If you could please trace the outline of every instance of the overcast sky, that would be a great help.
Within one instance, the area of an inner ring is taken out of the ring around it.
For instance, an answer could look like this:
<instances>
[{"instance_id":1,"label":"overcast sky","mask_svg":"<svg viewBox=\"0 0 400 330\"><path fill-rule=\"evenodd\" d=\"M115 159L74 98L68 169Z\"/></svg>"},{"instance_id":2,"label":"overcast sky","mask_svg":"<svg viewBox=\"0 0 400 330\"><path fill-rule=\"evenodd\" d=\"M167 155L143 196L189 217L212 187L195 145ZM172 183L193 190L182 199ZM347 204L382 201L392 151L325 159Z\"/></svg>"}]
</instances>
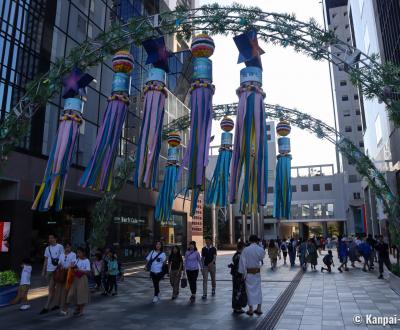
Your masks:
<instances>
[{"instance_id":1,"label":"overcast sky","mask_svg":"<svg viewBox=\"0 0 400 330\"><path fill-rule=\"evenodd\" d=\"M278 104L290 108L294 108L320 119L333 126L333 115L329 75L329 67L327 62L317 62L306 56L295 52L290 48L284 48L260 42L260 46L267 52L262 56L263 68L263 88L267 95L266 102L272 104ZM239 71L245 64L237 64L238 51L231 36L214 36L216 47L215 53L211 58L213 62L213 74L216 91L214 98L214 104L232 103L238 100L235 91L239 84ZM293 165L310 165L335 163L335 155L334 146L329 141L320 140L312 135L294 127L290 135L292 145ZM307 21L312 17L323 26L322 6L319 0L235 0L239 4L259 6L265 12L294 13L299 20ZM220 144L220 131L218 122L213 123L213 132L216 136L213 144ZM234 2L229 0L218 0L219 5L228 5ZM200 5L213 3L217 1L205 0L200 0Z\"/></svg>"}]
</instances>

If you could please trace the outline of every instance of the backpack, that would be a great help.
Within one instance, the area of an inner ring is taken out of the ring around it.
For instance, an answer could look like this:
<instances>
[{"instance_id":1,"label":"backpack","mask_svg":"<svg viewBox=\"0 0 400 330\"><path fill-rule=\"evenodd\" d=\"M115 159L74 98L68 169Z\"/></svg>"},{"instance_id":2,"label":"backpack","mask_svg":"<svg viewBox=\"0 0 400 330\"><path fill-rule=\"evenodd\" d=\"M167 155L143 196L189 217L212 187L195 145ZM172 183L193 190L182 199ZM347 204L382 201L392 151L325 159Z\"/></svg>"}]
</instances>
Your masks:
<instances>
[{"instance_id":1,"label":"backpack","mask_svg":"<svg viewBox=\"0 0 400 330\"><path fill-rule=\"evenodd\" d=\"M287 248L286 244L282 243L280 248L281 248L282 251L286 251L287 249Z\"/></svg>"}]
</instances>

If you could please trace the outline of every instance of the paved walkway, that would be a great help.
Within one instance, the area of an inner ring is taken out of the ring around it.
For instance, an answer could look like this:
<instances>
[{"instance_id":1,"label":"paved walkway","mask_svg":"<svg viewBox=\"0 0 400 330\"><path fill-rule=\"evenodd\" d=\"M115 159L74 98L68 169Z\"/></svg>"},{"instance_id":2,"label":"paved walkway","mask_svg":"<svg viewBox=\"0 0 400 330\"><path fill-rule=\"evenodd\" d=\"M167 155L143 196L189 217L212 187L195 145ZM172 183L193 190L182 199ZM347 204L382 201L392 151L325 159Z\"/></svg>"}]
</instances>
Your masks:
<instances>
[{"instance_id":1,"label":"paved walkway","mask_svg":"<svg viewBox=\"0 0 400 330\"><path fill-rule=\"evenodd\" d=\"M195 304L188 304L190 294L188 288L182 290L178 299L171 302L171 288L167 279L161 282L161 302L152 305L152 285L147 273L133 267L128 271L129 275L119 287L119 295L115 297L103 297L97 294L93 295L83 317L77 318L70 316L66 318L58 316L55 312L43 316L38 314L44 303L45 296L32 300L32 309L25 312L19 312L16 306L0 309L0 319L5 328L22 329L33 329L50 328L59 330L66 329L147 329L254 329L266 315L249 317L245 315L235 316L231 311L231 284L228 265L232 255L226 254L217 258L217 295L205 301L201 301L202 287L201 275L198 282L198 298ZM304 275L278 324L276 329L352 329L352 316L356 313L371 313L375 315L396 313L400 315L400 297L389 289L387 280L377 280L377 274L363 273L360 269L352 270L348 273L323 274L309 271ZM293 269L279 262L279 268L273 272L269 269L269 261L266 257L262 273L263 287L263 309L266 314L290 283L299 270L298 266Z\"/></svg>"}]
</instances>

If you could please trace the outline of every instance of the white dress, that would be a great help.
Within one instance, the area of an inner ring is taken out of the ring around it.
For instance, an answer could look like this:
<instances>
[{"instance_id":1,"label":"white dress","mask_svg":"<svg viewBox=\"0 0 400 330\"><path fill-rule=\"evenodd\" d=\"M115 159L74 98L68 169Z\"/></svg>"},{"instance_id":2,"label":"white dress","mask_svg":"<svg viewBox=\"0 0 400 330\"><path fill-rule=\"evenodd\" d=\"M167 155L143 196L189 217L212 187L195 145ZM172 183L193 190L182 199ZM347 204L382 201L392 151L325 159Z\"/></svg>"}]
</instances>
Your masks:
<instances>
[{"instance_id":1,"label":"white dress","mask_svg":"<svg viewBox=\"0 0 400 330\"><path fill-rule=\"evenodd\" d=\"M245 248L241 254L238 272L245 275L246 290L248 301L248 306L254 306L262 303L261 277L261 273L253 274L247 273L247 269L252 268L261 268L263 260L265 256L265 252L263 248L254 243L249 246Z\"/></svg>"}]
</instances>

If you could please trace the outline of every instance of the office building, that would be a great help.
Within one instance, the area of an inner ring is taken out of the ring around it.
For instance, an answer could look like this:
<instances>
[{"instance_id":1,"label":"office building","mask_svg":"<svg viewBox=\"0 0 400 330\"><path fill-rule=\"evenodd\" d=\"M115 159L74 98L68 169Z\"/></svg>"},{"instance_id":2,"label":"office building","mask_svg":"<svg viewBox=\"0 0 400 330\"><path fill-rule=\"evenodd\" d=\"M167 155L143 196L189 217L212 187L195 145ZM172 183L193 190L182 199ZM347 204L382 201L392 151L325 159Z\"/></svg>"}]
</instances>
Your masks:
<instances>
[{"instance_id":1,"label":"office building","mask_svg":"<svg viewBox=\"0 0 400 330\"><path fill-rule=\"evenodd\" d=\"M87 71L96 79L87 87L87 101L84 106L84 123L81 128L66 186L62 212L31 212L32 203L42 180L50 150L56 136L59 117L63 108L63 100L59 93L51 98L47 105L39 110L32 120L29 134L21 147L11 154L0 175L0 220L11 222L10 252L0 255L0 268L18 265L25 251L31 251L31 257L39 261L42 257L47 234L54 231L62 240L71 240L75 246L85 243L90 234L91 224L91 213L96 202L101 198L101 194L78 187L78 181L90 157L111 90L112 76L111 61L108 60ZM109 28L112 20L125 20L139 16L147 16L173 9L178 4L194 5L194 1L80 0L46 1L42 0L24 1L6 0L0 3L1 30L0 39L0 113L2 119L23 94L27 83L40 73L47 71L55 60L66 56L72 48L89 38L93 38ZM154 220L154 209L158 191L136 190L129 181L116 198L117 210L110 226L107 244L115 248L123 259L140 258L150 246L154 238L162 236L165 231ZM172 38L167 38L167 45L175 54L169 59L171 71L167 79L168 97L165 109L165 124L188 113L187 101L190 78L190 52L184 51L189 46ZM143 85L149 66L144 64L147 56L142 47L131 46L135 61L135 69L132 75L131 92L131 102L119 148L118 164L128 155L134 155L140 127ZM174 228L163 239L169 243L185 245L188 240L195 239L202 244L202 234L197 229L192 233L191 218L188 214L189 202L183 203L183 197L178 196L173 206ZM162 181L167 148L166 143L162 148L157 189ZM187 132L182 132L181 158L188 140ZM201 215L197 215L196 220L198 225ZM178 189L182 192L182 182Z\"/></svg>"}]
</instances>

